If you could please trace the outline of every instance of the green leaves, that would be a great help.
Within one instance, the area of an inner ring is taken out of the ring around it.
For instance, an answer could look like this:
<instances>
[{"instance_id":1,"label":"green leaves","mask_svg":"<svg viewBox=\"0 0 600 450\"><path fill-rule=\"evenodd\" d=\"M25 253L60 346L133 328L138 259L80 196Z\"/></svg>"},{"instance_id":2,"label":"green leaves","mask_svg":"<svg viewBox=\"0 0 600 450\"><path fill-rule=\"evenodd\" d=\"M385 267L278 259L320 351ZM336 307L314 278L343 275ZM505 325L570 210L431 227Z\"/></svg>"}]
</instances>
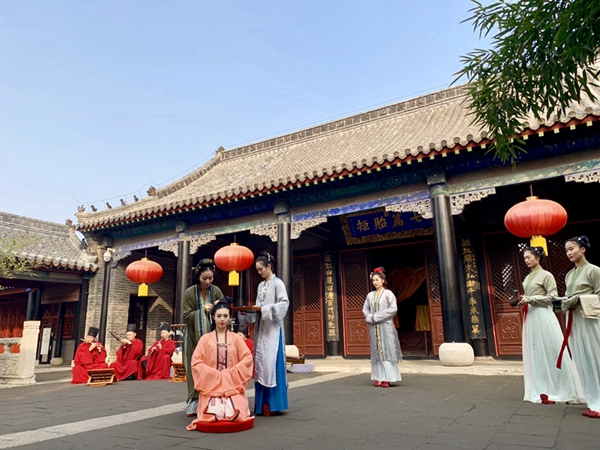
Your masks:
<instances>
[{"instance_id":1,"label":"green leaves","mask_svg":"<svg viewBox=\"0 0 600 450\"><path fill-rule=\"evenodd\" d=\"M488 137L495 140L490 149L504 162L514 162L518 151L524 151L524 142L516 137L522 130L522 124L530 114L542 122L566 111L572 102L580 102L583 94L595 101L595 97L589 86L598 84L600 72L594 64L600 49L600 1L588 0L523 0L511 2L503 0L484 6L479 1L473 0L475 6L469 11L473 14L465 21L473 22L474 30L479 32L480 36L487 36L493 33L491 49L476 49L461 58L463 66L454 82L466 78L468 98L473 117L473 123L488 131Z\"/></svg>"},{"instance_id":2,"label":"green leaves","mask_svg":"<svg viewBox=\"0 0 600 450\"><path fill-rule=\"evenodd\" d=\"M5 279L14 278L15 274L29 273L36 267L34 263L24 258L20 258L19 255L33 244L35 244L36 238L27 236L20 239L11 237L9 238L0 238L0 279L4 278Z\"/></svg>"}]
</instances>

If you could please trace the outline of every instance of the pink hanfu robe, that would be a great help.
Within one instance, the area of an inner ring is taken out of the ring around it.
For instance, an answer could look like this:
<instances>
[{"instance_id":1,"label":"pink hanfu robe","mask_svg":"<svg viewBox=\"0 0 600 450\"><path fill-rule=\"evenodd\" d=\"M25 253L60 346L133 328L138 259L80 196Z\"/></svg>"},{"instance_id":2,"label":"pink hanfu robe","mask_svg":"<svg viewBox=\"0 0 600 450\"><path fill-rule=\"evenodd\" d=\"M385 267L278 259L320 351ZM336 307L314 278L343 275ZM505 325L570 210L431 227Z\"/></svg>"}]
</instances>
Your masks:
<instances>
[{"instance_id":1,"label":"pink hanfu robe","mask_svg":"<svg viewBox=\"0 0 600 450\"><path fill-rule=\"evenodd\" d=\"M227 345L217 344L216 330L201 337L192 356L192 372L195 388L199 393L199 405L197 411L197 418L186 429L207 432L233 432L252 428L255 419L251 414L245 392L249 381L252 376L253 360L251 352L242 337L230 331L227 332Z\"/></svg>"},{"instance_id":2,"label":"pink hanfu robe","mask_svg":"<svg viewBox=\"0 0 600 450\"><path fill-rule=\"evenodd\" d=\"M171 357L175 349L175 342L169 339L165 340L159 339L148 349L148 355L141 358L139 364L137 379L140 380L145 379L149 380L170 379ZM145 370L143 363L146 362Z\"/></svg>"},{"instance_id":3,"label":"pink hanfu robe","mask_svg":"<svg viewBox=\"0 0 600 450\"><path fill-rule=\"evenodd\" d=\"M91 343L83 342L78 346L74 361L74 365L72 368L72 384L87 383L88 379L87 370L109 368L105 361L107 355L105 350L101 344L90 351Z\"/></svg>"},{"instance_id":4,"label":"pink hanfu robe","mask_svg":"<svg viewBox=\"0 0 600 450\"><path fill-rule=\"evenodd\" d=\"M121 345L116 354L118 359L109 366L115 370L116 377L118 381L124 380L133 375L137 376L138 370L139 359L143 354L143 348L144 346L141 340L134 338L131 344Z\"/></svg>"}]
</instances>

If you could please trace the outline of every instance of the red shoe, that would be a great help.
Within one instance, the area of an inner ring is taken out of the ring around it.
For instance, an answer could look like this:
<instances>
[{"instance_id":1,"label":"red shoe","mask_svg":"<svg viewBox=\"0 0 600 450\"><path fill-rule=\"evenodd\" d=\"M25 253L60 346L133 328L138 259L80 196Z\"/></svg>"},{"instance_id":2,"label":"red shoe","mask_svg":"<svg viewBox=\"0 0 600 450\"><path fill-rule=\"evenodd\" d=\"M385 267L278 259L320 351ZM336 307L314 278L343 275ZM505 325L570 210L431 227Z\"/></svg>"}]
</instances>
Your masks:
<instances>
[{"instance_id":1,"label":"red shoe","mask_svg":"<svg viewBox=\"0 0 600 450\"><path fill-rule=\"evenodd\" d=\"M388 388L389 386L389 382L387 381L382 381L380 385L383 388Z\"/></svg>"},{"instance_id":2,"label":"red shoe","mask_svg":"<svg viewBox=\"0 0 600 450\"><path fill-rule=\"evenodd\" d=\"M263 404L262 411L264 412L262 412L264 416L269 417L271 416L271 414L269 406L265 404L264 406Z\"/></svg>"},{"instance_id":3,"label":"red shoe","mask_svg":"<svg viewBox=\"0 0 600 450\"><path fill-rule=\"evenodd\" d=\"M582 415L586 416L590 416L589 415L592 411L589 409L587 409L583 411L582 414Z\"/></svg>"},{"instance_id":4,"label":"red shoe","mask_svg":"<svg viewBox=\"0 0 600 450\"><path fill-rule=\"evenodd\" d=\"M540 397L542 404L555 404L555 402L551 400L549 400L548 396L545 394L541 394Z\"/></svg>"},{"instance_id":5,"label":"red shoe","mask_svg":"<svg viewBox=\"0 0 600 450\"><path fill-rule=\"evenodd\" d=\"M381 385L382 384L378 381L376 379L373 383L374 386L376 387L380 387Z\"/></svg>"},{"instance_id":6,"label":"red shoe","mask_svg":"<svg viewBox=\"0 0 600 450\"><path fill-rule=\"evenodd\" d=\"M599 412L592 410L588 410L588 414L584 414L588 417L593 418L600 418L600 412Z\"/></svg>"}]
</instances>

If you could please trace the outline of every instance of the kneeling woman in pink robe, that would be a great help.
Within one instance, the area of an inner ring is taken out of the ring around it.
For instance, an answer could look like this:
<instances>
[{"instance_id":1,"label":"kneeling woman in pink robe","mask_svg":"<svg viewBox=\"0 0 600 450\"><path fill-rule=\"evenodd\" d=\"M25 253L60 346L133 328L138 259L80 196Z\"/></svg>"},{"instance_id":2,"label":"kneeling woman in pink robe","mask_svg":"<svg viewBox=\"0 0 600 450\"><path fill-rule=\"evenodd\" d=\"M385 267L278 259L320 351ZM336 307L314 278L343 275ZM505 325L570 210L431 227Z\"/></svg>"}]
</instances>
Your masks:
<instances>
[{"instance_id":1,"label":"kneeling woman in pink robe","mask_svg":"<svg viewBox=\"0 0 600 450\"><path fill-rule=\"evenodd\" d=\"M196 419L186 429L214 433L242 431L253 427L254 418L250 413L246 391L248 382L252 376L253 361L251 352L241 336L228 330L232 314L231 305L226 300L222 300L213 307L211 315L216 326L215 330L204 335L200 339L192 356L191 365L195 389L200 393Z\"/></svg>"}]
</instances>

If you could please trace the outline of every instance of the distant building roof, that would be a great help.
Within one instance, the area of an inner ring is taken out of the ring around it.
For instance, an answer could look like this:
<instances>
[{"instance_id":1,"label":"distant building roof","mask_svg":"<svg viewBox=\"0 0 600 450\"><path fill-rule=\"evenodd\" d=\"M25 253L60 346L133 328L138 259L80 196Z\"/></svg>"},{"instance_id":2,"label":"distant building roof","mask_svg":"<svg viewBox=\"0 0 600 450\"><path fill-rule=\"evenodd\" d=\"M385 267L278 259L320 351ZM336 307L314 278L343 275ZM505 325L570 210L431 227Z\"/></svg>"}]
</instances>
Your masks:
<instances>
[{"instance_id":1,"label":"distant building roof","mask_svg":"<svg viewBox=\"0 0 600 450\"><path fill-rule=\"evenodd\" d=\"M82 249L81 240L77 237L74 227L25 217L7 213L0 212L0 239L20 239L26 237L23 241L24 247L16 256L20 257L44 266L66 268L85 271L94 271L98 270L97 257Z\"/></svg>"},{"instance_id":2,"label":"distant building roof","mask_svg":"<svg viewBox=\"0 0 600 450\"><path fill-rule=\"evenodd\" d=\"M77 215L79 229L85 230L106 224L125 222L200 205L204 205L342 175L348 172L404 162L426 156L480 145L486 143L486 132L473 125L466 102L465 86L458 86L289 134L227 151L221 147L212 160L178 181L158 190L151 188L147 198L126 205L92 213L81 210ZM591 115L600 116L600 104L588 101L575 105L561 117L555 117L543 124L531 117L524 124L525 131L534 131L542 127L564 126L573 119L582 120ZM600 95L600 89L590 87L595 92Z\"/></svg>"}]
</instances>

